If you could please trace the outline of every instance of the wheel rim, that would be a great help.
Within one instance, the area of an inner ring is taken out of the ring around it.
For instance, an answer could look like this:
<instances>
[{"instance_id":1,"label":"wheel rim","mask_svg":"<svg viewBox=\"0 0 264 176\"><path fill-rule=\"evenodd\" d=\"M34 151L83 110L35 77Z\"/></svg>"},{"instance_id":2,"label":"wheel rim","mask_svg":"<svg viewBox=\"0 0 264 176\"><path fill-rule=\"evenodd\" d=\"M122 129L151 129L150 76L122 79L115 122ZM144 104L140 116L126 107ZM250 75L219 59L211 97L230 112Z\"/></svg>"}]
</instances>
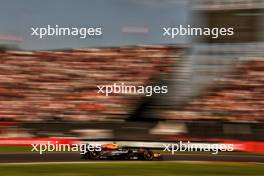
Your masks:
<instances>
[{"instance_id":1,"label":"wheel rim","mask_svg":"<svg viewBox=\"0 0 264 176\"><path fill-rule=\"evenodd\" d=\"M153 158L153 153L151 151L148 151L144 152L144 158L147 160L152 160Z\"/></svg>"},{"instance_id":2,"label":"wheel rim","mask_svg":"<svg viewBox=\"0 0 264 176\"><path fill-rule=\"evenodd\" d=\"M99 157L99 153L95 152L90 152L90 155L91 159L98 159Z\"/></svg>"}]
</instances>

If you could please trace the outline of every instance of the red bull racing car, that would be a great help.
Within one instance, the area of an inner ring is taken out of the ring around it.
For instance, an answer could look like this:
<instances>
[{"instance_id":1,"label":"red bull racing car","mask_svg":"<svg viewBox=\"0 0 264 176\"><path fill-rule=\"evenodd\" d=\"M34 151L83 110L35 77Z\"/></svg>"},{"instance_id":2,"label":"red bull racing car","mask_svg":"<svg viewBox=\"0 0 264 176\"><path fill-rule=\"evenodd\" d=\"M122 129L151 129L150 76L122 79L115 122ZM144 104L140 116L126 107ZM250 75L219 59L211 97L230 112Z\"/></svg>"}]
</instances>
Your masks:
<instances>
[{"instance_id":1,"label":"red bull racing car","mask_svg":"<svg viewBox=\"0 0 264 176\"><path fill-rule=\"evenodd\" d=\"M121 147L117 144L105 144L101 146L101 151L91 151L87 150L83 153L81 154L83 159L97 160L102 159L115 159L128 160L132 159L137 160L157 160L161 159L161 154L159 153L155 153L149 149L143 148L123 147Z\"/></svg>"}]
</instances>

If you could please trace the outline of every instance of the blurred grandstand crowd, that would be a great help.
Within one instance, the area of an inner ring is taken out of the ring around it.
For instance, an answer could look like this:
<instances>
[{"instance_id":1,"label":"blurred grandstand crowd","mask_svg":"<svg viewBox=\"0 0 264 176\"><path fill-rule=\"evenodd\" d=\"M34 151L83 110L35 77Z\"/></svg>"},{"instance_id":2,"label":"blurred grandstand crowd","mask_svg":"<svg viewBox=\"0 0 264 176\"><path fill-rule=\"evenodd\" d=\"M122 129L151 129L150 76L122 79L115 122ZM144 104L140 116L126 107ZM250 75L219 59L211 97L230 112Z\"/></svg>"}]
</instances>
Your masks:
<instances>
[{"instance_id":1,"label":"blurred grandstand crowd","mask_svg":"<svg viewBox=\"0 0 264 176\"><path fill-rule=\"evenodd\" d=\"M184 119L188 120L193 119L213 119L237 122L256 122L264 120L264 58L258 57L260 58L249 58L244 60L242 59L235 65L231 72L224 77L218 79L213 87L206 90L203 94L192 101L181 111L173 111L168 113L171 120L172 119Z\"/></svg>"},{"instance_id":2,"label":"blurred grandstand crowd","mask_svg":"<svg viewBox=\"0 0 264 176\"><path fill-rule=\"evenodd\" d=\"M0 53L0 136L8 137L39 136L42 130L42 136L52 136L51 133L56 136L78 136L84 130L91 129L88 133L84 132L83 136L94 134L108 135L109 131L116 136L138 140L140 137L150 139L151 134L158 135L159 139L164 131L175 136L180 135L210 138L221 137L242 139L243 135L245 139L258 140L263 140L264 102L264 57L249 57L241 59L232 67L232 71L216 81L210 88L206 89L180 109L176 108L172 105L165 111L160 110L162 122L140 122L132 123L125 121L144 99L145 95L129 94L114 94L107 96L98 93L97 85L110 85L123 82L127 85L150 85L158 79L173 79L172 72L176 69L175 64L185 59L184 49L173 46L136 46L136 47L81 49L54 51L36 51L32 52L18 51L6 51ZM94 124L95 121L111 123L107 127ZM32 123L37 124L35 133L29 132L33 127ZM122 128L114 122L124 122L121 126L128 125ZM241 123L235 126L226 123ZM29 124L21 128L20 124ZM10 129L9 124L16 124ZM52 127L49 123L57 123ZM161 109L156 105L155 110ZM207 122L213 120L218 123Z\"/></svg>"},{"instance_id":3,"label":"blurred grandstand crowd","mask_svg":"<svg viewBox=\"0 0 264 176\"><path fill-rule=\"evenodd\" d=\"M176 48L172 47L141 47L90 49L84 49L64 51L14 52L6 52L0 53L0 120L5 121L22 121L26 122L52 120L76 121L99 120L124 119L133 107L135 107L141 97L138 95L115 94L107 97L101 94L97 94L98 89L96 85L110 85L114 83L124 83L127 85L148 85L153 77L162 73L169 72L172 64L176 61L178 53Z\"/></svg>"}]
</instances>

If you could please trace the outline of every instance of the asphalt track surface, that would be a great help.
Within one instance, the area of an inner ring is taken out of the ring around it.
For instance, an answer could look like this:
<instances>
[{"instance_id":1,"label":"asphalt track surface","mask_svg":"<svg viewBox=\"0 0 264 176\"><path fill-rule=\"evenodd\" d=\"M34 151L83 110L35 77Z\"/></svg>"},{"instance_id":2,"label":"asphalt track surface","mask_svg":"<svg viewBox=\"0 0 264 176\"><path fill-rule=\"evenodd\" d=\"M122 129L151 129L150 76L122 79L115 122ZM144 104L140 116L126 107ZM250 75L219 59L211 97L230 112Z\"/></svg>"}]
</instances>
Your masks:
<instances>
[{"instance_id":1,"label":"asphalt track surface","mask_svg":"<svg viewBox=\"0 0 264 176\"><path fill-rule=\"evenodd\" d=\"M0 154L0 163L18 163L51 162L91 162L91 160L87 160L81 159L80 155L76 153L53 153L45 154L41 155L37 153L21 153L13 154L7 153L4 153ZM205 154L179 154L175 155L165 154L163 155L162 156L162 160L171 161L209 161L230 162L251 162L264 163L264 155L247 155L231 154L225 155L217 154L219 155ZM98 160L98 162L103 161L107 161L111 162L113 160Z\"/></svg>"}]
</instances>

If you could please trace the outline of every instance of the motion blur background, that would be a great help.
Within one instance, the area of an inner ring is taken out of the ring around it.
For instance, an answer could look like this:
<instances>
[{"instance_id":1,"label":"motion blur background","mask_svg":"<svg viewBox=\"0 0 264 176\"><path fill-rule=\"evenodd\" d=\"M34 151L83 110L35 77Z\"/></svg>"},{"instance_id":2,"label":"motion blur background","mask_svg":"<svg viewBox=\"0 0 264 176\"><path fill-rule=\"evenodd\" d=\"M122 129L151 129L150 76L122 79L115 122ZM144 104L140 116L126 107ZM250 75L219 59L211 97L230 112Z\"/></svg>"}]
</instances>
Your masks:
<instances>
[{"instance_id":1,"label":"motion blur background","mask_svg":"<svg viewBox=\"0 0 264 176\"><path fill-rule=\"evenodd\" d=\"M20 139L47 138L52 137L85 140L91 139L112 140L161 141L173 141L226 142L245 144L236 151L264 152L264 32L264 4L263 0L224 0L220 1L208 0L187 1L181 0L146 0L138 1L134 0L64 1L34 1L2 0L0 10L0 40L1 44L0 67L0 145L18 145ZM84 26L95 25L102 26L104 34L101 38L82 39L62 37L52 37L41 40L30 36L30 27L44 27L48 24L66 26ZM162 26L176 26L185 24L202 27L234 27L235 35L216 38L179 36L174 39L162 38ZM168 94L148 96L134 94L115 94L108 96L97 94L97 86L123 82L130 85L168 85Z\"/></svg>"}]
</instances>

